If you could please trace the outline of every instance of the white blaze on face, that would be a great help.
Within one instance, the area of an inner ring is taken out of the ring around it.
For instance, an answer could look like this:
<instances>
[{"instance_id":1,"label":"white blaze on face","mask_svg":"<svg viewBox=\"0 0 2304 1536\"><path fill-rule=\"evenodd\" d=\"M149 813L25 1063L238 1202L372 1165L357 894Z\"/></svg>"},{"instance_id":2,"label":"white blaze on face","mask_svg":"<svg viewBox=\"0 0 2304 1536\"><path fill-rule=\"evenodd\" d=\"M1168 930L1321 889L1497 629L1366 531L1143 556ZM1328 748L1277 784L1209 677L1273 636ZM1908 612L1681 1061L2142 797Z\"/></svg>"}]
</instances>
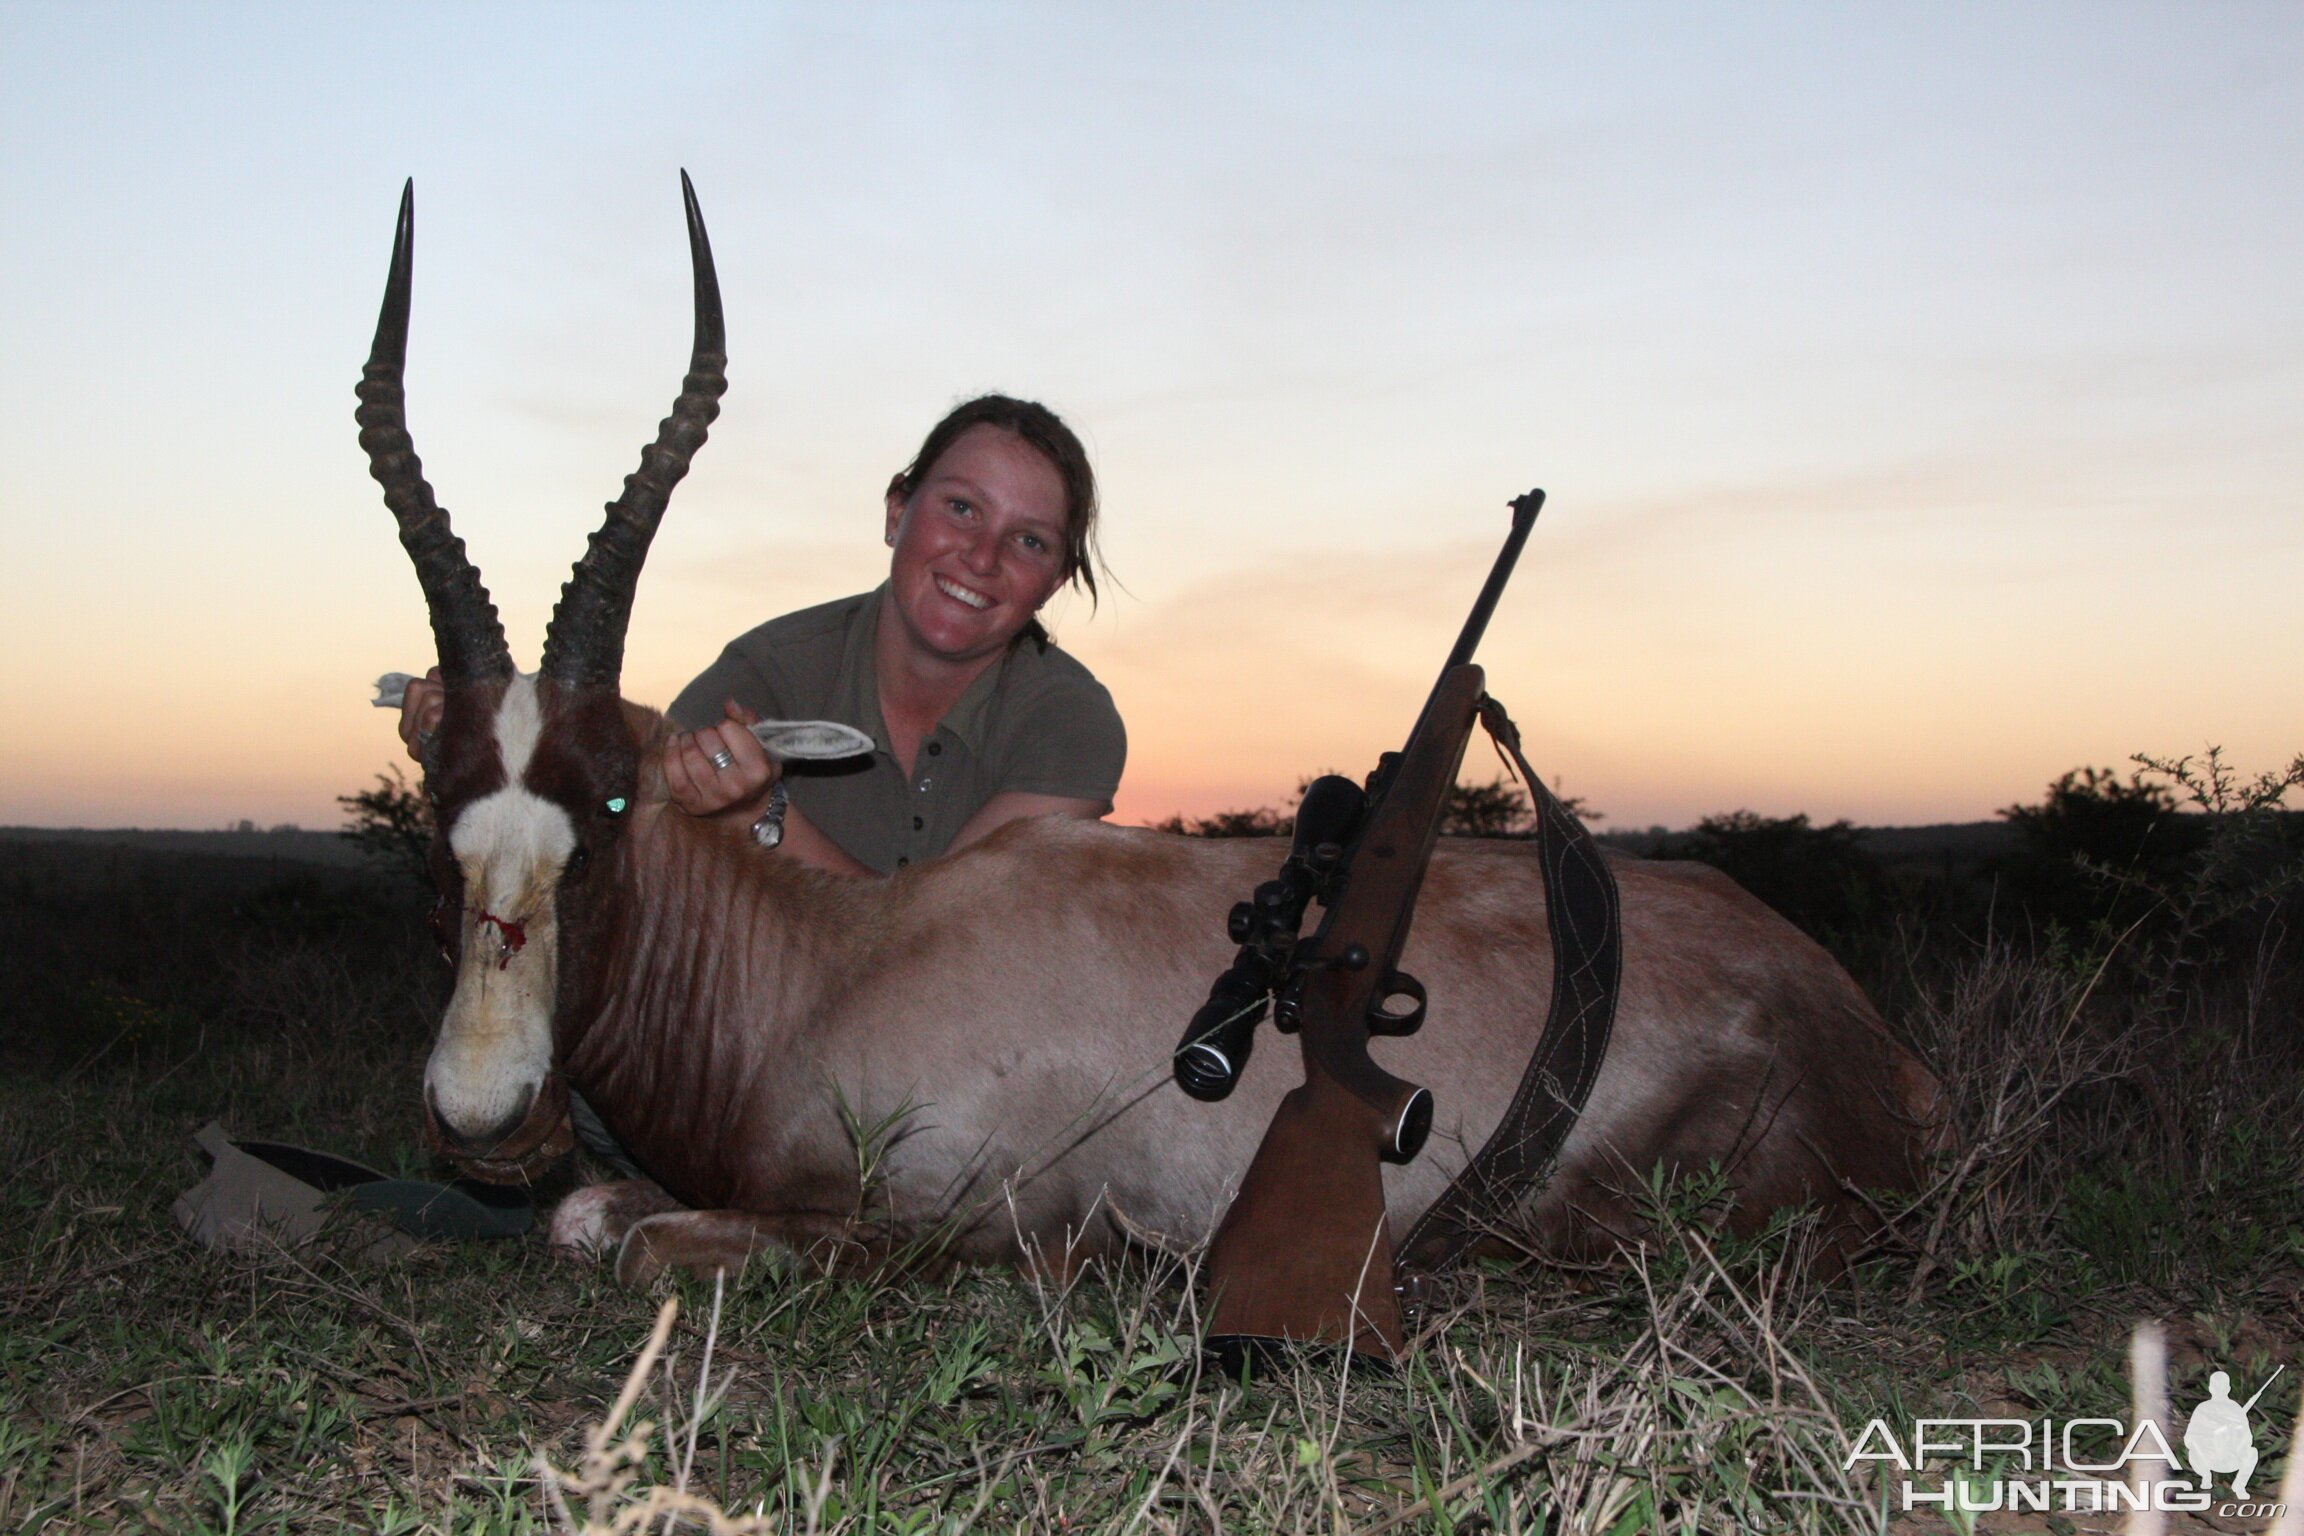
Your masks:
<instances>
[{"instance_id":1,"label":"white blaze on face","mask_svg":"<svg viewBox=\"0 0 2304 1536\"><path fill-rule=\"evenodd\" d=\"M509 1125L541 1087L553 1066L551 1025L556 985L556 884L577 839L568 813L520 785L541 730L534 675L523 674L509 686L494 724L507 785L466 806L449 835L449 846L463 881L461 953L456 983L425 1077L433 1102L449 1129L474 1138Z\"/></svg>"}]
</instances>

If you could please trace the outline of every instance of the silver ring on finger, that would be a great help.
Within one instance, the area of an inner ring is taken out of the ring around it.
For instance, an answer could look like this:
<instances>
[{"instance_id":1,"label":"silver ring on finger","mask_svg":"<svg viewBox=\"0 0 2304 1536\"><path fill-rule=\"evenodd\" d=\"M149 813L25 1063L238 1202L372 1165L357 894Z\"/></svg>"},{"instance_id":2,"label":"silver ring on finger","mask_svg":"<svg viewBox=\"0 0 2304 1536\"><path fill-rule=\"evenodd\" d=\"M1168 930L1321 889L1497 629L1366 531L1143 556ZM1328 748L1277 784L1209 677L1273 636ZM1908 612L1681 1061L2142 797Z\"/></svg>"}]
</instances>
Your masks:
<instances>
[{"instance_id":1,"label":"silver ring on finger","mask_svg":"<svg viewBox=\"0 0 2304 1536\"><path fill-rule=\"evenodd\" d=\"M735 758L729 751L722 749L711 754L708 760L716 771L724 772L732 768L735 764Z\"/></svg>"}]
</instances>

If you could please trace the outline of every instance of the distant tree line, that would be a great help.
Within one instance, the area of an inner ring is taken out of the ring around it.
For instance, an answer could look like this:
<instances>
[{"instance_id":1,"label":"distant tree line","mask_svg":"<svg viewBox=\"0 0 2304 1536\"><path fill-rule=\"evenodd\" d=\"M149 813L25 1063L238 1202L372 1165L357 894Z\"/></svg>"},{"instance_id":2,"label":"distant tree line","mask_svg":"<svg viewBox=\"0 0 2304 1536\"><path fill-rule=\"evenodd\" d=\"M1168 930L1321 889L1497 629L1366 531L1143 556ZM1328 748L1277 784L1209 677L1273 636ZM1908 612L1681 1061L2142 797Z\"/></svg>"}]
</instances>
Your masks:
<instances>
[{"instance_id":1,"label":"distant tree line","mask_svg":"<svg viewBox=\"0 0 2304 1536\"><path fill-rule=\"evenodd\" d=\"M1502 774L1489 783L1452 786L1443 814L1442 835L1515 839L1534 837L1533 805L1526 790ZM1153 829L1183 835L1216 838L1289 836L1294 828L1293 814L1268 806L1250 809L1220 811L1205 818L1190 818L1177 814L1152 824ZM1602 820L1602 813L1589 809L1580 797L1567 797L1562 802L1588 822ZM1300 800L1312 780L1310 775L1298 781L1293 799Z\"/></svg>"},{"instance_id":2,"label":"distant tree line","mask_svg":"<svg viewBox=\"0 0 2304 1536\"><path fill-rule=\"evenodd\" d=\"M1743 809L1706 816L1687 832L1611 833L1607 841L1627 853L1712 864L1875 983L1930 944L1994 937L2139 959L2152 955L2163 974L2175 974L2185 953L2210 958L2263 945L2273 926L2292 920L2304 891L2304 813L2285 808L2290 792L2304 785L2304 756L2282 771L2244 778L2212 750L2201 758L2145 759L2125 779L2109 768L2079 767L2051 781L2039 802L2007 806L1997 813L2014 837L2006 852L1957 857L1948 846L1936 868L1884 860L1849 820L1815 826L1805 814L1774 818ZM364 790L338 798L348 815L342 834L428 888L433 819L427 798L395 766ZM1502 777L1453 787L1443 819L1445 835L1513 839L1533 837L1532 805L1523 787ZM1156 829L1199 837L1286 837L1294 830L1292 813L1269 806L1162 820ZM1565 802L1589 823L1602 816L1573 797Z\"/></svg>"},{"instance_id":3,"label":"distant tree line","mask_svg":"<svg viewBox=\"0 0 2304 1536\"><path fill-rule=\"evenodd\" d=\"M1977 857L1945 852L1939 868L1892 864L1867 846L1865 830L1844 819L1816 826L1805 813L1776 818L1741 809L1705 817L1688 831L1614 834L1607 841L1625 852L1711 864L1853 965L1877 970L1891 945L1909 951L1939 938L1996 936L2081 949L2122 948L2137 957L2174 943L2229 948L2243 919L2260 925L2304 892L2304 814L2284 808L2288 792L2304 785L2304 757L2286 770L2243 780L2213 750L2202 759L2146 760L2125 779L2109 768L2079 767L2050 782L2040 802L2007 806L1997 814L2014 835L2008 851ZM1530 801L1519 785L1502 778L1454 788L1442 828L1450 836L1525 838L1534 835ZM1159 830L1204 837L1286 836L1294 818L1272 806L1165 819ZM1587 822L1600 815L1571 800Z\"/></svg>"}]
</instances>

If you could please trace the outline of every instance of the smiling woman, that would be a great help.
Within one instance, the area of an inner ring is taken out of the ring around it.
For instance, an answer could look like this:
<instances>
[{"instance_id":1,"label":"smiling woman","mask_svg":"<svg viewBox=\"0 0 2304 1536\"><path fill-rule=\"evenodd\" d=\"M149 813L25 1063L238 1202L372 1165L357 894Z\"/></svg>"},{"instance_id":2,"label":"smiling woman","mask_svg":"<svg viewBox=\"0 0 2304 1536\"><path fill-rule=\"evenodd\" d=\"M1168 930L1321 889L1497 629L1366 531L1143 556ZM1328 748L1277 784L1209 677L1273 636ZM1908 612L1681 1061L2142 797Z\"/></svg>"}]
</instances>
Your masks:
<instances>
[{"instance_id":1,"label":"smiling woman","mask_svg":"<svg viewBox=\"0 0 2304 1536\"><path fill-rule=\"evenodd\" d=\"M1036 614L1067 580L1094 592L1095 480L1085 452L1072 430L1044 406L995 394L966 402L944 417L885 493L886 538L893 551L889 581L875 591L790 614L742 635L673 702L671 718L693 730L665 754L668 788L683 809L751 826L757 836L806 862L852 874L883 874L973 842L1013 819L1047 814L1094 820L1109 812L1125 758L1125 732L1109 694L1083 666L1055 646ZM867 732L875 745L868 758L811 767L772 765L746 725L760 716L832 719Z\"/></svg>"}]
</instances>

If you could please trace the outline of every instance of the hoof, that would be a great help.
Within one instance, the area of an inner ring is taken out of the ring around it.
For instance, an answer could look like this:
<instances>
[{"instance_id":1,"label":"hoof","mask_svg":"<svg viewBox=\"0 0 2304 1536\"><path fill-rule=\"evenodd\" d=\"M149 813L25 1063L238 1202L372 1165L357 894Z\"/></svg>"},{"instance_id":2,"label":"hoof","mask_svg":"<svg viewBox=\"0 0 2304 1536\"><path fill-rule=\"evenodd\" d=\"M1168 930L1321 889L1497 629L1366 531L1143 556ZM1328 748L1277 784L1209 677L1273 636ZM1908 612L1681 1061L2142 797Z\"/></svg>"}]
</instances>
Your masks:
<instances>
[{"instance_id":1,"label":"hoof","mask_svg":"<svg viewBox=\"0 0 2304 1536\"><path fill-rule=\"evenodd\" d=\"M626 1233L619 1248L614 1268L616 1281L622 1288L638 1290L650 1288L667 1267L667 1259L648 1239L645 1222Z\"/></svg>"},{"instance_id":2,"label":"hoof","mask_svg":"<svg viewBox=\"0 0 2304 1536\"><path fill-rule=\"evenodd\" d=\"M588 1262L623 1242L634 1227L651 1216L680 1210L676 1202L654 1183L643 1179L593 1184L570 1193L555 1209L548 1228L549 1249L559 1257Z\"/></svg>"}]
</instances>

